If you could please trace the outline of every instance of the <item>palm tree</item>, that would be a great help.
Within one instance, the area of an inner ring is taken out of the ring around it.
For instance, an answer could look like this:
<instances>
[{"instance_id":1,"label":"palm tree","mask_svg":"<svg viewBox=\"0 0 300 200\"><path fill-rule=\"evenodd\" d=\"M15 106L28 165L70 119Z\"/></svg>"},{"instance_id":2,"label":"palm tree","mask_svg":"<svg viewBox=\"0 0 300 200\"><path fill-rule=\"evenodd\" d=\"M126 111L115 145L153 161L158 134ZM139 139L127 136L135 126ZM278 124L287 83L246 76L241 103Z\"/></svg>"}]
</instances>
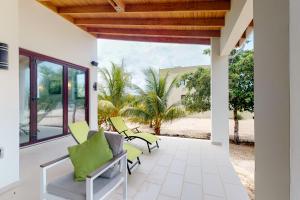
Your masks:
<instances>
[{"instance_id":1,"label":"palm tree","mask_svg":"<svg viewBox=\"0 0 300 200\"><path fill-rule=\"evenodd\" d=\"M119 111L125 106L128 101L129 96L126 90L131 87L130 78L130 74L126 72L123 67L112 63L112 66L110 70L106 68L100 70L100 73L104 81L103 85L100 88L98 108L99 121L99 125L106 122L109 117L119 115Z\"/></svg>"},{"instance_id":2,"label":"palm tree","mask_svg":"<svg viewBox=\"0 0 300 200\"><path fill-rule=\"evenodd\" d=\"M169 85L167 82L169 75L163 77L159 77L159 74L150 68L146 70L145 69L144 73L146 77L146 89L144 90L139 87L135 86L136 89L139 94L138 103L137 105L128 107L122 109L122 115L128 116L139 119L146 123L152 124L154 129L155 133L159 135L162 123L168 121L184 116L185 112L181 107L176 104L168 105L167 100L169 96L171 91L176 84L177 78L173 79Z\"/></svg>"},{"instance_id":3,"label":"palm tree","mask_svg":"<svg viewBox=\"0 0 300 200\"><path fill-rule=\"evenodd\" d=\"M127 100L127 95L126 90L131 87L130 80L130 74L126 72L122 66L119 66L113 63L112 62L112 66L110 70L106 68L100 70L100 74L101 74L104 81L103 85L100 89L99 99L101 100L105 100L109 101L115 106L117 110L119 110L123 107Z\"/></svg>"}]
</instances>

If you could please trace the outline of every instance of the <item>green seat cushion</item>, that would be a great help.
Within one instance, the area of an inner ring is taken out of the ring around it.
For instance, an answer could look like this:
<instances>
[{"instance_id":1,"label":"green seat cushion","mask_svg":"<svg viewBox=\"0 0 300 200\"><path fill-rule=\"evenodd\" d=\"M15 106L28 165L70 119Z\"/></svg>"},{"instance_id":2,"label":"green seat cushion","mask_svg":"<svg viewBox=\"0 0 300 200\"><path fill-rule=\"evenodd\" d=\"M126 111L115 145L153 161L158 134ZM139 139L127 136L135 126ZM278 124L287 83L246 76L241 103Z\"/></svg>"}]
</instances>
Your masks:
<instances>
[{"instance_id":1,"label":"green seat cushion","mask_svg":"<svg viewBox=\"0 0 300 200\"><path fill-rule=\"evenodd\" d=\"M147 141L152 144L153 143L159 140L160 139L156 136L150 133L135 133L130 129L127 127L124 121L121 117L111 117L110 120L115 129L120 133L125 130L126 135L123 133L121 134L126 136L133 137L138 137L143 139Z\"/></svg>"},{"instance_id":2,"label":"green seat cushion","mask_svg":"<svg viewBox=\"0 0 300 200\"><path fill-rule=\"evenodd\" d=\"M118 116L119 117L111 117L110 120L114 128L120 133L125 130L128 130L129 129L126 125L122 118Z\"/></svg>"},{"instance_id":3,"label":"green seat cushion","mask_svg":"<svg viewBox=\"0 0 300 200\"><path fill-rule=\"evenodd\" d=\"M142 153L142 151L130 144L126 143L124 143L123 147L125 148L123 149L127 151L127 159L132 162L138 158L136 157L139 157Z\"/></svg>"},{"instance_id":4,"label":"green seat cushion","mask_svg":"<svg viewBox=\"0 0 300 200\"><path fill-rule=\"evenodd\" d=\"M157 136L150 133L141 132L139 133L134 133L133 131L129 130L127 132L126 130L126 134L130 137L136 137L141 138L147 141L152 144L153 143L154 143L160 139Z\"/></svg>"},{"instance_id":5,"label":"green seat cushion","mask_svg":"<svg viewBox=\"0 0 300 200\"><path fill-rule=\"evenodd\" d=\"M113 155L108 143L103 132L103 128L97 133L92 136L86 141L81 144L69 147L68 150L70 158L74 167L74 179L77 181L84 181L87 175L94 171L106 163L113 158Z\"/></svg>"},{"instance_id":6,"label":"green seat cushion","mask_svg":"<svg viewBox=\"0 0 300 200\"><path fill-rule=\"evenodd\" d=\"M86 121L80 121L82 122L78 122L70 124L69 123L69 128L73 136L79 144L81 144L85 142L87 140L89 131L89 127Z\"/></svg>"}]
</instances>

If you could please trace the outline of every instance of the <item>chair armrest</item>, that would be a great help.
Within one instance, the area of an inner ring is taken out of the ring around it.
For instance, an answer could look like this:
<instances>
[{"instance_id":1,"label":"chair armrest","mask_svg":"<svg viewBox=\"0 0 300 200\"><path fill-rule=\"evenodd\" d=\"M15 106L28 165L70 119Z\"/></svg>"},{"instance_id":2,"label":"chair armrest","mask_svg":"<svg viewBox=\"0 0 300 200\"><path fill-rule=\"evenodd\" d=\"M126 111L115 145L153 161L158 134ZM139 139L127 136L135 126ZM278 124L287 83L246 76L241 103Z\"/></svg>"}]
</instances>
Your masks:
<instances>
[{"instance_id":1,"label":"chair armrest","mask_svg":"<svg viewBox=\"0 0 300 200\"><path fill-rule=\"evenodd\" d=\"M139 130L139 126L133 128L130 130L136 130L138 133L142 131Z\"/></svg>"},{"instance_id":2,"label":"chair armrest","mask_svg":"<svg viewBox=\"0 0 300 200\"><path fill-rule=\"evenodd\" d=\"M115 164L119 162L122 159L126 158L127 153L128 152L124 151L123 152L119 154L120 155L114 157L108 162L99 168L94 171L95 172L90 173L87 177L89 179L93 179L98 177L99 176Z\"/></svg>"},{"instance_id":3,"label":"chair armrest","mask_svg":"<svg viewBox=\"0 0 300 200\"><path fill-rule=\"evenodd\" d=\"M49 168L58 164L64 161L69 158L69 155L66 155L61 157L48 162L40 165L41 168Z\"/></svg>"}]
</instances>

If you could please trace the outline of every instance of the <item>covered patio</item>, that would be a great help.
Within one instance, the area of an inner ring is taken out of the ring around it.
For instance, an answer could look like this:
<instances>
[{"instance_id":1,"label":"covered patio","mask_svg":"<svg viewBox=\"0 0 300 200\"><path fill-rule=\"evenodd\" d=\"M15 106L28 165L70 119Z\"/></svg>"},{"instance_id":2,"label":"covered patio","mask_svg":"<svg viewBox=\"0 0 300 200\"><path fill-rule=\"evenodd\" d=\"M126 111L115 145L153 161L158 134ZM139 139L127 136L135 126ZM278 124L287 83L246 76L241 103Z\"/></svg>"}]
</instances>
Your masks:
<instances>
[{"instance_id":1,"label":"covered patio","mask_svg":"<svg viewBox=\"0 0 300 200\"><path fill-rule=\"evenodd\" d=\"M143 162L129 178L129 199L172 199L239 200L248 199L247 195L231 165L228 154L229 147L228 108L228 62L231 49L241 46L255 25L255 109L256 167L255 176L256 200L300 200L300 174L299 169L300 163L299 130L300 102L299 87L300 83L299 66L300 27L298 22L300 5L298 0L204 0L194 1L157 0L153 1L141 0L5 0L1 2L0 23L0 39L7 51L4 57L4 64L0 72L0 121L1 125L0 138L0 199L39 199L39 164L65 154L67 146L74 144L68 132L68 69L84 69L86 78L85 87L85 118L93 130L97 130L97 92L93 86L97 83L97 70L92 61L97 61L97 38L137 41L182 43L211 45L211 60L212 72L211 89L212 137L211 141L162 137L162 147L150 155L146 153L142 156ZM59 66L62 83L61 91L62 105L60 120L62 132L54 137L39 140L37 103L38 98L37 71L39 61L50 62ZM20 89L23 85L19 77L20 73L19 61L22 51L26 51L30 71L31 86L29 102L31 110L28 143L31 147L20 149L20 137L19 133L21 104L20 99ZM51 172L50 180L71 169L70 164L66 164L61 169ZM112 193L111 199L120 199L120 191Z\"/></svg>"},{"instance_id":2,"label":"covered patio","mask_svg":"<svg viewBox=\"0 0 300 200\"><path fill-rule=\"evenodd\" d=\"M248 199L248 196L232 166L227 154L219 146L211 145L210 141L195 139L189 139L170 137L161 137L160 148L149 154L146 147L142 142L136 141L133 144L143 150L144 154L141 157L142 165L136 167L133 172L128 178L128 200L176 200L180 199L185 200L239 200ZM70 136L61 139L48 142L37 146L21 149L20 154L20 181L15 189L1 195L0 198L6 200L39 199L40 175L40 169L38 165L62 156L67 153L66 148L75 144L74 139ZM51 170L49 174L49 181L69 172L74 166L67 160L61 167ZM122 199L122 188L120 188L105 199L114 200L118 200Z\"/></svg>"}]
</instances>

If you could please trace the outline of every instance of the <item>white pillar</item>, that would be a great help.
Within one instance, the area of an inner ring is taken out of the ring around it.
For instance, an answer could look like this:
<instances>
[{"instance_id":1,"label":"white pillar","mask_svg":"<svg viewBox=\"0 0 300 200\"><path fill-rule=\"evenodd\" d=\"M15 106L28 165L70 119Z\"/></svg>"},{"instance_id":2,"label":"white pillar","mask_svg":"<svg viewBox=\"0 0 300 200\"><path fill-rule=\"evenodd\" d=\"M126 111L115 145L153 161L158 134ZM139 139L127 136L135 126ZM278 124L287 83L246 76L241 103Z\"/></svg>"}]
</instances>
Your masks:
<instances>
[{"instance_id":1,"label":"white pillar","mask_svg":"<svg viewBox=\"0 0 300 200\"><path fill-rule=\"evenodd\" d=\"M299 143L300 139L300 95L299 91L300 81L300 69L299 65L300 49L300 26L299 21L300 15L299 11L300 7L300 0L290 0L290 30L289 28L290 36L290 119L291 157L291 189L290 187L291 195L291 200L299 200L300 198L300 163L300 147Z\"/></svg>"},{"instance_id":2,"label":"white pillar","mask_svg":"<svg viewBox=\"0 0 300 200\"><path fill-rule=\"evenodd\" d=\"M290 200L290 86L289 67L290 63L289 32L289 1L277 0L254 0L254 26L255 35L254 39L255 45L254 55L255 65L254 71L255 93L255 138L256 142L255 147L255 153L256 165L255 176L256 200ZM297 66L299 69L299 54L297 60ZM299 85L297 85L297 92L299 95Z\"/></svg>"},{"instance_id":3,"label":"white pillar","mask_svg":"<svg viewBox=\"0 0 300 200\"><path fill-rule=\"evenodd\" d=\"M211 66L212 64L211 71L211 109L212 131L212 143L215 144L222 145L228 152L229 148L229 132L228 109L228 97L229 93L228 86L228 56L220 56L220 38L211 38Z\"/></svg>"}]
</instances>

